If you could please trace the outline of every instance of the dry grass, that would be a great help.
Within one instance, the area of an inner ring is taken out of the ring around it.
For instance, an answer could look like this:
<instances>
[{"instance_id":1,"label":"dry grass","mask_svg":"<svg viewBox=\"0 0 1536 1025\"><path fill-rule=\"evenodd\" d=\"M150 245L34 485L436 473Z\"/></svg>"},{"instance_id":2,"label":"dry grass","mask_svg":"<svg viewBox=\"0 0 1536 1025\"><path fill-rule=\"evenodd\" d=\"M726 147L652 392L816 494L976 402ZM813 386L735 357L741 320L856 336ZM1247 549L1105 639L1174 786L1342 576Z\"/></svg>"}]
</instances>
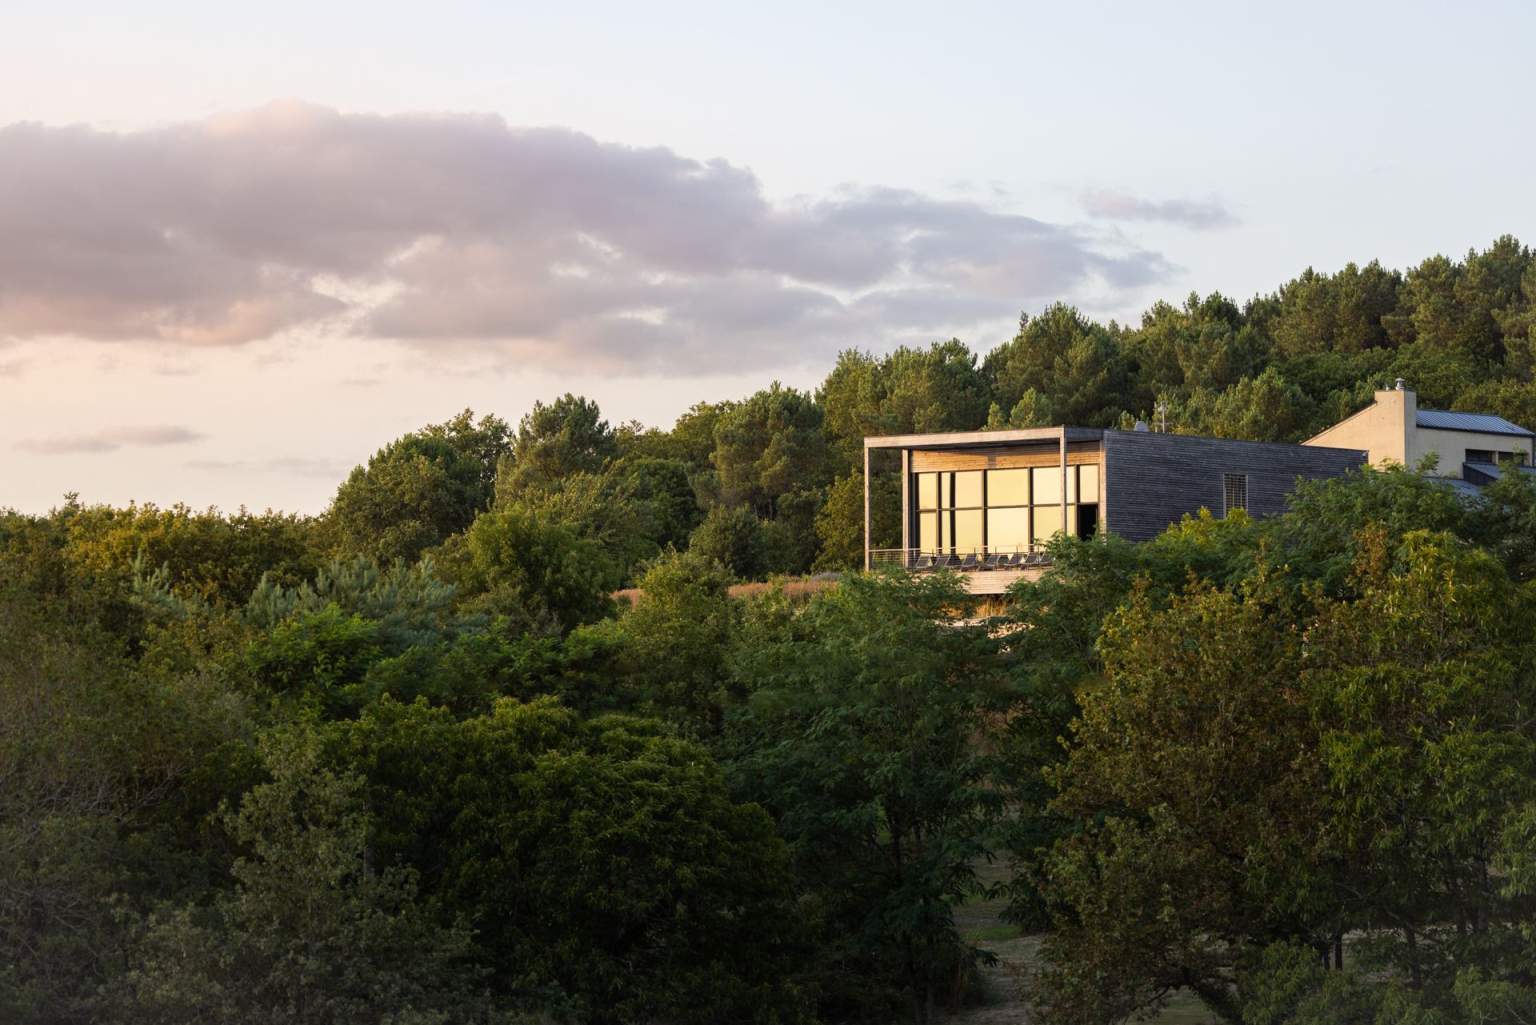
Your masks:
<instances>
[{"instance_id":1,"label":"dry grass","mask_svg":"<svg viewBox=\"0 0 1536 1025\"><path fill-rule=\"evenodd\" d=\"M840 579L831 577L812 577L808 578L786 579L767 582L753 582L734 585L728 590L731 596L737 598L751 598L767 593L776 588L781 588L787 597L802 598L837 586Z\"/></svg>"},{"instance_id":2,"label":"dry grass","mask_svg":"<svg viewBox=\"0 0 1536 1025\"><path fill-rule=\"evenodd\" d=\"M988 596L977 603L973 616L980 619L994 618L1006 615L1009 609L1009 603L1006 596Z\"/></svg>"},{"instance_id":3,"label":"dry grass","mask_svg":"<svg viewBox=\"0 0 1536 1025\"><path fill-rule=\"evenodd\" d=\"M727 590L732 598L751 599L780 588L787 597L802 598L836 587L840 581L841 573L822 573L814 576L793 578L783 577L764 582L747 582L733 585ZM954 612L954 618L963 621L976 621L1004 616L1010 607L1005 595L983 597L974 605ZM616 601L632 605L644 597L642 588L632 587L613 592L612 596Z\"/></svg>"},{"instance_id":4,"label":"dry grass","mask_svg":"<svg viewBox=\"0 0 1536 1025\"><path fill-rule=\"evenodd\" d=\"M766 582L751 582L732 585L727 592L732 598L745 599L757 597L779 588L790 598L803 598L837 586L840 578L832 574L823 574L812 577L798 578L784 578ZM614 601L634 605L645 595L640 587L622 589L613 593Z\"/></svg>"}]
</instances>

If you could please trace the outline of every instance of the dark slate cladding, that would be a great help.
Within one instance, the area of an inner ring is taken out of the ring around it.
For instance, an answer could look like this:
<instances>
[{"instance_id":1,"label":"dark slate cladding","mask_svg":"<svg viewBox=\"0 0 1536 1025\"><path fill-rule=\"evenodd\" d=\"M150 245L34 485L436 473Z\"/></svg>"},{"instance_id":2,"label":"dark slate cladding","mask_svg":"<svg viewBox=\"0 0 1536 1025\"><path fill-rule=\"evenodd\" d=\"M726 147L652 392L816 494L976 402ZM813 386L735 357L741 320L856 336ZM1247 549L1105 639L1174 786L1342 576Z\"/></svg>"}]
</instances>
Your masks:
<instances>
[{"instance_id":1,"label":"dark slate cladding","mask_svg":"<svg viewBox=\"0 0 1536 1025\"><path fill-rule=\"evenodd\" d=\"M1110 532L1133 541L1150 540L1182 517L1205 507L1218 517L1223 514L1223 474L1247 474L1248 514L1260 517L1282 513L1298 478L1317 479L1337 477L1368 462L1364 451L1273 443L1246 442L1161 433L1104 431L1106 522Z\"/></svg>"}]
</instances>

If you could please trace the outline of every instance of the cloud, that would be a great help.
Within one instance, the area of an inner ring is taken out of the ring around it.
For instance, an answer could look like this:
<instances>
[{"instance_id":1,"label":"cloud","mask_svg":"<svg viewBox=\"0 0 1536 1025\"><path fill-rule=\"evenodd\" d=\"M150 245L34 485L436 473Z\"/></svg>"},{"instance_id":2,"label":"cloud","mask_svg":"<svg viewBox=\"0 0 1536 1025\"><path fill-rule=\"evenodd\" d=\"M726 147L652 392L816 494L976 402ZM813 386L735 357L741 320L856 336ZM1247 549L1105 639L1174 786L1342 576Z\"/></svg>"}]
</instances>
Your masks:
<instances>
[{"instance_id":1,"label":"cloud","mask_svg":"<svg viewBox=\"0 0 1536 1025\"><path fill-rule=\"evenodd\" d=\"M1229 226L1238 223L1237 218L1218 201L1213 199L1202 201L1179 199L1160 201L1147 200L1127 193L1109 190L1096 190L1083 193L1080 199L1082 207L1091 217L1108 220L1131 220L1167 222L1195 230L1202 230Z\"/></svg>"},{"instance_id":2,"label":"cloud","mask_svg":"<svg viewBox=\"0 0 1536 1025\"><path fill-rule=\"evenodd\" d=\"M275 471L299 476L338 480L352 467L348 464L331 460L302 457L276 457L256 460L238 459L206 459L188 460L185 464L187 468L202 471Z\"/></svg>"},{"instance_id":3,"label":"cloud","mask_svg":"<svg viewBox=\"0 0 1536 1025\"><path fill-rule=\"evenodd\" d=\"M1172 267L1158 254L1092 230L1048 223L969 199L944 199L902 189L852 186L818 198L773 203L752 171L721 160L697 161L667 150L611 144L562 128L513 128L496 117L464 115L357 115L291 102L185 124L128 133L18 123L0 130L0 338L65 336L230 347L295 329L433 345L490 347L541 368L694 373L779 366L816 359L849 344L872 345L926 316L935 335L1011 318L1024 306L1092 290L1122 292L1167 279Z\"/></svg>"},{"instance_id":4,"label":"cloud","mask_svg":"<svg viewBox=\"0 0 1536 1025\"><path fill-rule=\"evenodd\" d=\"M14 444L17 449L42 454L92 453L106 452L128 447L153 447L193 443L203 439L206 435L185 427L164 425L134 427L130 426L110 428L87 434L20 440Z\"/></svg>"}]
</instances>

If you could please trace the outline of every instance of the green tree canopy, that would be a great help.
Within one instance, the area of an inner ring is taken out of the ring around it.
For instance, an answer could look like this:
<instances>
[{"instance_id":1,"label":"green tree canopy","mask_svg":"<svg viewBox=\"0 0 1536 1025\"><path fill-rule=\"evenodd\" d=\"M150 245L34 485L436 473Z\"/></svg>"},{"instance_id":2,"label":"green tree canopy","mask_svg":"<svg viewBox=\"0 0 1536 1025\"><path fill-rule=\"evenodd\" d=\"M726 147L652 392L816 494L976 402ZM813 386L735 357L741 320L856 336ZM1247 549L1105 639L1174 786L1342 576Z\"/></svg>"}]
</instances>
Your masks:
<instances>
[{"instance_id":1,"label":"green tree canopy","mask_svg":"<svg viewBox=\"0 0 1536 1025\"><path fill-rule=\"evenodd\" d=\"M1087 426L1110 426L1128 405L1125 389L1125 366L1116 337L1071 307L1055 303L1036 318L1021 317L1019 331L1015 338L989 353L983 368L993 384L993 397L1001 409L1012 411L1029 391L1045 397L1058 422Z\"/></svg>"},{"instance_id":2,"label":"green tree canopy","mask_svg":"<svg viewBox=\"0 0 1536 1025\"><path fill-rule=\"evenodd\" d=\"M729 744L736 790L772 811L793 853L830 948L824 984L846 999L861 988L866 1002L877 985L904 993L915 1022L931 1021L937 1001L948 997L973 966L978 953L957 934L952 906L977 890L975 861L984 854L983 836L1001 808L989 778L992 763L980 738L987 728L986 711L1000 696L995 642L984 628L945 622L946 612L967 604L956 580L945 576L849 577L838 589L817 594L800 613L783 616L768 606L755 643L738 651L733 671L750 696L731 718Z\"/></svg>"},{"instance_id":3,"label":"green tree canopy","mask_svg":"<svg viewBox=\"0 0 1536 1025\"><path fill-rule=\"evenodd\" d=\"M865 540L864 492L863 475L861 469L839 478L830 488L825 502L816 514L815 531L820 543L820 553L816 566L823 569L862 569ZM901 546L901 502L899 474L875 473L872 477L870 501L870 545L877 549L892 549Z\"/></svg>"},{"instance_id":4,"label":"green tree canopy","mask_svg":"<svg viewBox=\"0 0 1536 1025\"><path fill-rule=\"evenodd\" d=\"M1157 1009L1179 988L1189 988L1227 1021L1240 1021L1231 979L1252 944L1288 938L1314 939L1315 890L1323 873L1313 856L1319 784L1309 748L1306 710L1294 698L1301 649L1298 632L1273 618L1262 601L1196 584L1164 610L1144 588L1107 624L1101 642L1105 663L1105 685L1083 693L1067 761L1051 775L1060 792L1053 809L1081 824L1078 832L1058 840L1044 870L1057 930L1047 941L1043 996L1049 1022L1109 1022Z\"/></svg>"},{"instance_id":5,"label":"green tree canopy","mask_svg":"<svg viewBox=\"0 0 1536 1025\"><path fill-rule=\"evenodd\" d=\"M1396 312L1402 275L1385 269L1375 260L1362 268L1351 262L1335 274L1319 273L1310 268L1280 288L1275 298L1274 310L1266 325L1278 353L1287 357L1319 352L1355 352L1390 345L1386 322Z\"/></svg>"},{"instance_id":6,"label":"green tree canopy","mask_svg":"<svg viewBox=\"0 0 1536 1025\"><path fill-rule=\"evenodd\" d=\"M563 631L604 616L612 606L610 594L621 584L623 568L601 541L585 534L541 509L515 505L480 515L461 539L443 553L442 572L468 600L471 608L502 614L526 625Z\"/></svg>"},{"instance_id":7,"label":"green tree canopy","mask_svg":"<svg viewBox=\"0 0 1536 1025\"><path fill-rule=\"evenodd\" d=\"M738 579L760 579L770 567L768 542L762 524L749 508L716 506L710 510L703 522L691 535L688 550L707 560L723 566Z\"/></svg>"},{"instance_id":8,"label":"green tree canopy","mask_svg":"<svg viewBox=\"0 0 1536 1025\"><path fill-rule=\"evenodd\" d=\"M990 385L978 367L975 354L956 338L921 349L903 346L880 358L857 350L845 350L817 393L826 414L826 429L844 467L859 466L864 436L979 429L984 421L990 400Z\"/></svg>"},{"instance_id":9,"label":"green tree canopy","mask_svg":"<svg viewBox=\"0 0 1536 1025\"><path fill-rule=\"evenodd\" d=\"M1524 625L1532 620L1531 592L1512 583L1494 558L1448 535L1412 532L1394 550L1382 535L1363 552L1357 570L1360 599L1326 603L1309 631L1304 686L1318 732L1318 758L1327 771L1330 800L1325 837L1352 870L1342 897L1361 923L1386 925L1374 953L1412 985L1451 985L1457 967L1488 969L1501 977L1518 967L1499 956L1529 923L1530 901L1504 895L1495 862L1507 830L1536 799L1536 730L1526 713L1536 695L1536 650Z\"/></svg>"},{"instance_id":10,"label":"green tree canopy","mask_svg":"<svg viewBox=\"0 0 1536 1025\"><path fill-rule=\"evenodd\" d=\"M363 780L351 771L338 773L321 764L315 738L292 732L270 736L263 750L263 765L271 780L253 787L222 823L245 852L231 866L235 886L207 909L187 907L149 915L135 934L129 970L115 983L113 1019L126 1022L327 1025L340 1021L368 1023L455 1021L511 1024L514 1016L492 1010L469 931L460 925L439 926L416 895L414 871L396 866L376 870L369 861L370 818L363 798Z\"/></svg>"},{"instance_id":11,"label":"green tree canopy","mask_svg":"<svg viewBox=\"0 0 1536 1025\"><path fill-rule=\"evenodd\" d=\"M488 415L475 422L469 409L452 419L403 436L371 457L366 467L356 467L339 489L326 516L336 552L367 555L384 562L399 559L409 561L468 527L477 514L491 505L497 462L508 449L508 427L502 420Z\"/></svg>"},{"instance_id":12,"label":"green tree canopy","mask_svg":"<svg viewBox=\"0 0 1536 1025\"><path fill-rule=\"evenodd\" d=\"M522 418L512 443L510 456L497 481L498 496L504 501L516 500L530 492L555 486L564 476L577 473L598 474L618 452L617 434L601 415L596 402L569 393L548 404L536 401L532 410Z\"/></svg>"},{"instance_id":13,"label":"green tree canopy","mask_svg":"<svg viewBox=\"0 0 1536 1025\"><path fill-rule=\"evenodd\" d=\"M717 422L712 462L718 475L722 500L729 505L745 504L764 517L773 518L780 497L796 491L819 488L829 481L831 465L822 411L811 396L775 383L724 413Z\"/></svg>"},{"instance_id":14,"label":"green tree canopy","mask_svg":"<svg viewBox=\"0 0 1536 1025\"><path fill-rule=\"evenodd\" d=\"M786 852L763 809L732 801L708 752L644 720L619 717L584 720L547 699L525 704L507 699L488 715L460 721L424 705L379 704L359 721L333 727L333 755L362 772L381 822L374 842L385 861L396 859L420 873L422 893L474 926L501 994L598 1025L642 1020L780 1022L801 1021L805 998L794 982L801 968L798 914L792 902Z\"/></svg>"},{"instance_id":15,"label":"green tree canopy","mask_svg":"<svg viewBox=\"0 0 1536 1025\"><path fill-rule=\"evenodd\" d=\"M724 566L695 550L667 554L651 565L638 582L639 594L633 606L616 623L623 642L616 667L628 687L638 692L638 705L648 713L679 725L689 734L708 737L719 733L725 708L728 679L726 664L740 607L727 594L733 576Z\"/></svg>"}]
</instances>

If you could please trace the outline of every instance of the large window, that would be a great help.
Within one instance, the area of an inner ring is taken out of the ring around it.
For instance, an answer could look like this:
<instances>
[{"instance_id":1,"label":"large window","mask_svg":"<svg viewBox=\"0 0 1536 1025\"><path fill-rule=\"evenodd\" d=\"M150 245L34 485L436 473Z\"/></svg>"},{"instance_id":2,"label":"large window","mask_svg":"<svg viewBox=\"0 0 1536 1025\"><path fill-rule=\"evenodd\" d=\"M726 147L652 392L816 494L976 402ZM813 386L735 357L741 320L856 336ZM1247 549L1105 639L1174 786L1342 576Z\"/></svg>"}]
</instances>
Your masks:
<instances>
[{"instance_id":1,"label":"large window","mask_svg":"<svg viewBox=\"0 0 1536 1025\"><path fill-rule=\"evenodd\" d=\"M1067 505L1065 522L1062 507L1062 473L1060 466L915 473L917 501L917 546L922 552L965 555L975 553L1014 553L1049 541L1056 533L1089 534L1096 528L1100 485L1098 465L1076 465L1066 468Z\"/></svg>"},{"instance_id":2,"label":"large window","mask_svg":"<svg viewBox=\"0 0 1536 1025\"><path fill-rule=\"evenodd\" d=\"M926 552L970 552L980 550L984 544L984 470L917 473L919 549Z\"/></svg>"},{"instance_id":3,"label":"large window","mask_svg":"<svg viewBox=\"0 0 1536 1025\"><path fill-rule=\"evenodd\" d=\"M988 499L987 512L987 547L993 551L1014 551L1028 548L1030 538L1031 470L1024 468L987 470L986 477Z\"/></svg>"}]
</instances>

